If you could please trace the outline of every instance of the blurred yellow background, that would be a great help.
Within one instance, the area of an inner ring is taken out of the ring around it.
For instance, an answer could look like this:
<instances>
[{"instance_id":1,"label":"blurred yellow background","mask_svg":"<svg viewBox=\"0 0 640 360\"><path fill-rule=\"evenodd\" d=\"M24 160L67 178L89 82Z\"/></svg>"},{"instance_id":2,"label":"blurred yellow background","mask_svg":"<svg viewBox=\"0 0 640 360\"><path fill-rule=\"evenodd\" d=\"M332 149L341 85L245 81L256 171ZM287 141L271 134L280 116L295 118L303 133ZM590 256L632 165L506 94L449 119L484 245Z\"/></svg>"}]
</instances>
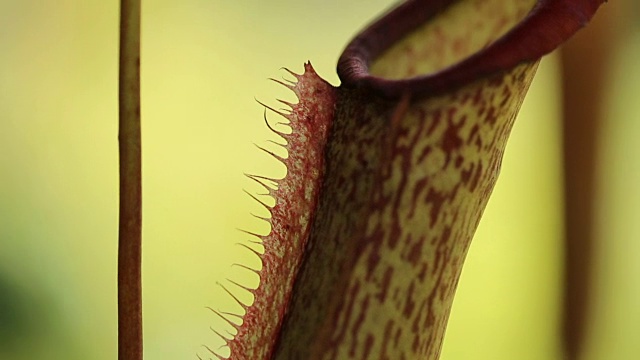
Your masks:
<instances>
[{"instance_id":1,"label":"blurred yellow background","mask_svg":"<svg viewBox=\"0 0 640 360\"><path fill-rule=\"evenodd\" d=\"M231 279L255 287L258 279L232 263L260 266L256 258L236 243L248 240L237 228L266 233L270 228L249 214L263 211L241 190L260 191L243 173L283 176L283 167L254 147L271 137L262 120L263 109L253 97L275 105L275 98L295 100L291 93L266 78L283 76L282 65L301 73L304 61L311 60L318 73L336 86L335 63L345 44L361 27L392 4L390 0L313 1L203 0L176 1L159 0L143 2L142 56L144 231L143 256L145 359L182 359L208 355L202 344L215 348L223 344L209 327L224 331L226 325L204 306L235 312L241 308L215 283ZM117 142L117 77L118 1L0 0L0 359L114 359L116 355ZM545 58L511 136L499 181L469 253L454 306L441 360L484 359L560 359L559 325L562 264L561 182L558 62L555 56ZM636 359L640 353L640 223L640 156L640 70L635 61L640 55L640 31L628 37L611 74L609 106L603 146L599 227L596 307L586 360ZM252 297L233 288L244 302Z\"/></svg>"}]
</instances>

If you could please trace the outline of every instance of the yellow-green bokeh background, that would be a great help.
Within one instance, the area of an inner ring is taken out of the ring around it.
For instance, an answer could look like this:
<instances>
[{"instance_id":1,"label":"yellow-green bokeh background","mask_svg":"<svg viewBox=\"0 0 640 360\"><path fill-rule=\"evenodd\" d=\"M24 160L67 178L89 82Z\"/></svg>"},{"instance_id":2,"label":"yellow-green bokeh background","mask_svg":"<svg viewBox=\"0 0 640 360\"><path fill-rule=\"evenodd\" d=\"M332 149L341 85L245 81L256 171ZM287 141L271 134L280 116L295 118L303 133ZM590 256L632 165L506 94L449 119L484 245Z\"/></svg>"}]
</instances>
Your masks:
<instances>
[{"instance_id":1,"label":"yellow-green bokeh background","mask_svg":"<svg viewBox=\"0 0 640 360\"><path fill-rule=\"evenodd\" d=\"M204 307L235 311L239 309L216 283L227 278L253 285L257 280L232 263L257 265L257 260L236 243L248 240L237 228L266 232L268 228L249 214L262 211L242 190L259 191L242 172L279 176L285 169L253 146L271 136L262 122L262 110L253 97L273 104L276 97L294 100L286 90L265 79L283 76L282 65L299 72L307 59L330 83L339 84L333 68L346 40L390 4L390 0L313 1L203 0L175 1L144 1L142 58L144 229L144 318L146 359L194 359L196 352L206 356L202 343L217 348L221 343L209 328L222 329L225 325ZM0 0L0 307L0 359L115 359L116 355L117 143L117 69L118 1ZM515 126L504 161L502 175L471 248L454 307L441 360L488 359L560 360L559 335L562 225L558 63L554 55L545 59ZM640 142L639 68L634 61L640 54L640 34L631 35L618 55L611 78L603 145L598 250L594 320L589 336L587 360L633 360L640 355L640 189Z\"/></svg>"}]
</instances>

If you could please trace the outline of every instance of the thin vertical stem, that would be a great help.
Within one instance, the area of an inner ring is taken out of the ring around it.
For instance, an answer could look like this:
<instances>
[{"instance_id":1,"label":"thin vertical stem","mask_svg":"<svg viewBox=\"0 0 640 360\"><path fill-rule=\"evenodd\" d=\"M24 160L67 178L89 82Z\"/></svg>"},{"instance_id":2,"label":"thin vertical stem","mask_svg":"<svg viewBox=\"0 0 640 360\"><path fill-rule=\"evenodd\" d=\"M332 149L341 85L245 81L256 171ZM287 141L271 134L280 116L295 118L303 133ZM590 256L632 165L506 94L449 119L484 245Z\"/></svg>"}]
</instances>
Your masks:
<instances>
[{"instance_id":1,"label":"thin vertical stem","mask_svg":"<svg viewBox=\"0 0 640 360\"><path fill-rule=\"evenodd\" d=\"M118 276L118 360L142 360L142 298L141 275L141 141L140 118L140 26L141 0L121 0L120 38L119 75L119 146L120 196L119 219Z\"/></svg>"},{"instance_id":2,"label":"thin vertical stem","mask_svg":"<svg viewBox=\"0 0 640 360\"><path fill-rule=\"evenodd\" d=\"M612 4L605 7L585 30L579 33L565 45L562 52L564 117L563 126L563 154L565 175L564 184L565 218L565 273L563 335L563 342L566 360L578 360L584 356L587 337L592 315L592 299L594 295L594 266L596 258L597 239L595 235L597 215L597 203L598 189L597 176L599 169L600 143L602 134L604 98L606 94L607 77L615 47L618 46L620 15L620 4Z\"/></svg>"}]
</instances>

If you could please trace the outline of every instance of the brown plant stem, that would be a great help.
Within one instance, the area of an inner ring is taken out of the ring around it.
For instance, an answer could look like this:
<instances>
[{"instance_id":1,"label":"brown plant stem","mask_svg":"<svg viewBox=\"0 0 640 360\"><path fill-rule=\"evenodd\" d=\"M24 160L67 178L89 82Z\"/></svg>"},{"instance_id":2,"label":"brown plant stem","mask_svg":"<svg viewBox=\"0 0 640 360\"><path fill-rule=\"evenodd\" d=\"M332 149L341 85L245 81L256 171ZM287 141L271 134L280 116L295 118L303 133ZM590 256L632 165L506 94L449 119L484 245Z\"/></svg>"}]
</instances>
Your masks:
<instances>
[{"instance_id":1,"label":"brown plant stem","mask_svg":"<svg viewBox=\"0 0 640 360\"><path fill-rule=\"evenodd\" d=\"M598 164L600 135L604 119L603 108L607 74L617 42L618 26L622 13L619 5L611 3L595 18L590 26L566 43L562 51L563 83L563 138L565 225L565 272L563 333L565 357L568 360L579 360L583 352L586 334L589 325L593 287L594 266L596 242L595 234Z\"/></svg>"},{"instance_id":2,"label":"brown plant stem","mask_svg":"<svg viewBox=\"0 0 640 360\"><path fill-rule=\"evenodd\" d=\"M118 271L118 360L142 360L142 299L141 276L141 141L140 118L140 22L141 4L140 0L121 0L119 73L119 168L120 184Z\"/></svg>"}]
</instances>

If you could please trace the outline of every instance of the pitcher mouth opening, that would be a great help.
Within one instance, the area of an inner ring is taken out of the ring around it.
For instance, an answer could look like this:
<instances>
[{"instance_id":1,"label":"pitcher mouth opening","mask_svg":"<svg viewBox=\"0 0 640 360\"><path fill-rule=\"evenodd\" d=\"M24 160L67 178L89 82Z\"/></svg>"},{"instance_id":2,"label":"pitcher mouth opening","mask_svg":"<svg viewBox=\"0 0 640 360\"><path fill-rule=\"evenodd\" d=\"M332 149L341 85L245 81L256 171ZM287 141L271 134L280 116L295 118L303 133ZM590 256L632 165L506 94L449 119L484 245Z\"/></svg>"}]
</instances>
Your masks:
<instances>
[{"instance_id":1,"label":"pitcher mouth opening","mask_svg":"<svg viewBox=\"0 0 640 360\"><path fill-rule=\"evenodd\" d=\"M473 6L482 2L471 0L409 0L374 22L352 40L347 46L339 59L337 71L344 87L364 87L386 98L398 98L407 93L419 96L428 96L456 88L473 81L511 68L521 63L536 60L552 51L588 23L603 0L534 0L526 1L514 0L511 23L503 24L502 32L496 31L484 37L472 34L477 42L472 49L455 54L442 62L435 61L435 66L428 67L426 72L407 70L398 73L391 67L408 68L406 54L416 50L402 47L402 38L413 36L425 36L422 57L414 57L418 61L428 60L437 49L428 49L430 38L436 36L438 26L433 24L439 21L446 27L446 16L459 16L461 11L477 11ZM376 63L385 62L390 71L380 71ZM451 48L458 45L449 43L444 45ZM496 23L500 19L491 19L489 23ZM461 14L470 17L473 13ZM458 26L463 21L458 18ZM463 33L458 38L465 39Z\"/></svg>"}]
</instances>

